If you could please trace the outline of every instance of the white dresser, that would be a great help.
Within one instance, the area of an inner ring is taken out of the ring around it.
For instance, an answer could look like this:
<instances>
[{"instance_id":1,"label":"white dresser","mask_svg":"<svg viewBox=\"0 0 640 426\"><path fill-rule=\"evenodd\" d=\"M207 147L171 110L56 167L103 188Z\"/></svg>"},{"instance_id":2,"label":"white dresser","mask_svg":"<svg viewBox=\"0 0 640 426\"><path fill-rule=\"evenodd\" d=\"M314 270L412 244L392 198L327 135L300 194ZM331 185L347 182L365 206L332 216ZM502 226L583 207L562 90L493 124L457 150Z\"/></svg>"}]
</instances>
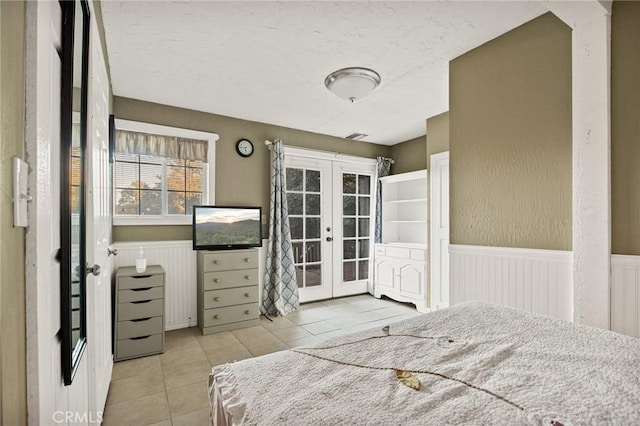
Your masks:
<instances>
[{"instance_id":1,"label":"white dresser","mask_svg":"<svg viewBox=\"0 0 640 426\"><path fill-rule=\"evenodd\" d=\"M160 265L151 265L142 273L137 273L135 267L122 267L117 269L114 293L114 305L115 309L114 322L114 360L117 361L159 353L163 352L164 338L164 296L165 270Z\"/></svg>"},{"instance_id":2,"label":"white dresser","mask_svg":"<svg viewBox=\"0 0 640 426\"><path fill-rule=\"evenodd\" d=\"M240 328L259 325L258 284L259 280L258 271L258 250L254 249L244 250L212 251L199 251L197 255L197 302L198 326L203 334L208 334Z\"/></svg>"}]
</instances>

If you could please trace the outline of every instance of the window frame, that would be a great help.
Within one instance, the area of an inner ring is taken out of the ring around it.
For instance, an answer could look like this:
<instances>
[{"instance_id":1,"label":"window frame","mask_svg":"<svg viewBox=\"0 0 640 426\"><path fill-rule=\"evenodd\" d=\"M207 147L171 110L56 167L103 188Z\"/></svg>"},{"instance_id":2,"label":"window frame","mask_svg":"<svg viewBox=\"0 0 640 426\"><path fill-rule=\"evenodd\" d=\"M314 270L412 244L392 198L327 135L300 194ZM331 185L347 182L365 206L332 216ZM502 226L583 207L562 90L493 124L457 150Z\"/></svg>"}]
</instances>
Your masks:
<instances>
[{"instance_id":1,"label":"window frame","mask_svg":"<svg viewBox=\"0 0 640 426\"><path fill-rule=\"evenodd\" d=\"M125 130L194 139L204 140L208 141L208 148L207 163L203 165L203 197L202 204L215 204L215 151L216 143L219 139L219 135L215 133L205 132L148 123L115 118L115 130ZM160 215L117 215L114 208L117 204L115 186L116 188L115 157L113 164L112 182L113 218L113 226L152 225L192 225L192 216L187 214L179 215L166 214ZM162 189L163 195L168 194L166 178L166 162L163 166Z\"/></svg>"}]
</instances>

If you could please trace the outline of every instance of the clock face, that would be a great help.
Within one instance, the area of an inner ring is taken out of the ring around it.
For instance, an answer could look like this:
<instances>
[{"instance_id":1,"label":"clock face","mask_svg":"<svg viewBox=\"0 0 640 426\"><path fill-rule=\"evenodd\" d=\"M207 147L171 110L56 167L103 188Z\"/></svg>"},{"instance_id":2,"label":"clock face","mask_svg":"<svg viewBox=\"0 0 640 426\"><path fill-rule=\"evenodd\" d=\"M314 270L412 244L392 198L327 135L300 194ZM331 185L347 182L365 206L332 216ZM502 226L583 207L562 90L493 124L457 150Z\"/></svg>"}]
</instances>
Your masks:
<instances>
[{"instance_id":1,"label":"clock face","mask_svg":"<svg viewBox=\"0 0 640 426\"><path fill-rule=\"evenodd\" d=\"M236 150L238 154L244 157L249 157L253 152L254 148L252 142L247 139L240 139L236 144Z\"/></svg>"}]
</instances>

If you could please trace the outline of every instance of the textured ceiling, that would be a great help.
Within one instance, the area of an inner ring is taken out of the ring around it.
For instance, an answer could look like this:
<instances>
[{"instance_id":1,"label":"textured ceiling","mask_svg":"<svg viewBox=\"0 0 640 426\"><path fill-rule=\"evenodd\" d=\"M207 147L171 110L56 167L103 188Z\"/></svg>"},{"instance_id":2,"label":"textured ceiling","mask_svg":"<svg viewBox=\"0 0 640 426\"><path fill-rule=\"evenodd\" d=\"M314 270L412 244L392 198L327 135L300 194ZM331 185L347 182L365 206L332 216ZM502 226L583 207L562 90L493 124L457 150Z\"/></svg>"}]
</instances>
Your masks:
<instances>
[{"instance_id":1,"label":"textured ceiling","mask_svg":"<svg viewBox=\"0 0 640 426\"><path fill-rule=\"evenodd\" d=\"M364 141L390 145L425 134L425 119L448 110L448 61L473 48L548 11L544 3L537 1L470 1L304 2L197 1L193 2L102 1L102 6L114 95L127 97L341 137L355 132L368 134ZM333 71L350 66L362 66L374 69L382 76L381 85L367 97L352 104L339 98L324 87L324 78Z\"/></svg>"}]
</instances>

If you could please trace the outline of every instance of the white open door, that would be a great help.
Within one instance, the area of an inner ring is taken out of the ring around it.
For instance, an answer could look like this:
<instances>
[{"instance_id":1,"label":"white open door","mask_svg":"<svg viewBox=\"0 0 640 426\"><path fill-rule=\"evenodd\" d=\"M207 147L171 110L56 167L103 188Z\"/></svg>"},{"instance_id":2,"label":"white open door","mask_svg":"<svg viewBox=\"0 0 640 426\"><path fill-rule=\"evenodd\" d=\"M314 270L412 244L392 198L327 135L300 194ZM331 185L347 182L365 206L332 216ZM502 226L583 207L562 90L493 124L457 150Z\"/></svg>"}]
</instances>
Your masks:
<instances>
[{"instance_id":1,"label":"white open door","mask_svg":"<svg viewBox=\"0 0 640 426\"><path fill-rule=\"evenodd\" d=\"M449 254L448 250L449 240L449 151L431 155L430 159L431 221L431 306L432 310L441 309L449 306Z\"/></svg>"},{"instance_id":2,"label":"white open door","mask_svg":"<svg viewBox=\"0 0 640 426\"><path fill-rule=\"evenodd\" d=\"M100 273L96 275L88 274L86 282L87 302L87 337L89 365L89 405L92 413L102 412L105 406L113 365L111 345L111 286L112 262L108 250L111 240L111 219L110 204L111 182L109 170L109 84L96 21L92 18L91 23L88 101L87 151L86 155L87 169L86 238L87 262L100 266Z\"/></svg>"}]
</instances>

